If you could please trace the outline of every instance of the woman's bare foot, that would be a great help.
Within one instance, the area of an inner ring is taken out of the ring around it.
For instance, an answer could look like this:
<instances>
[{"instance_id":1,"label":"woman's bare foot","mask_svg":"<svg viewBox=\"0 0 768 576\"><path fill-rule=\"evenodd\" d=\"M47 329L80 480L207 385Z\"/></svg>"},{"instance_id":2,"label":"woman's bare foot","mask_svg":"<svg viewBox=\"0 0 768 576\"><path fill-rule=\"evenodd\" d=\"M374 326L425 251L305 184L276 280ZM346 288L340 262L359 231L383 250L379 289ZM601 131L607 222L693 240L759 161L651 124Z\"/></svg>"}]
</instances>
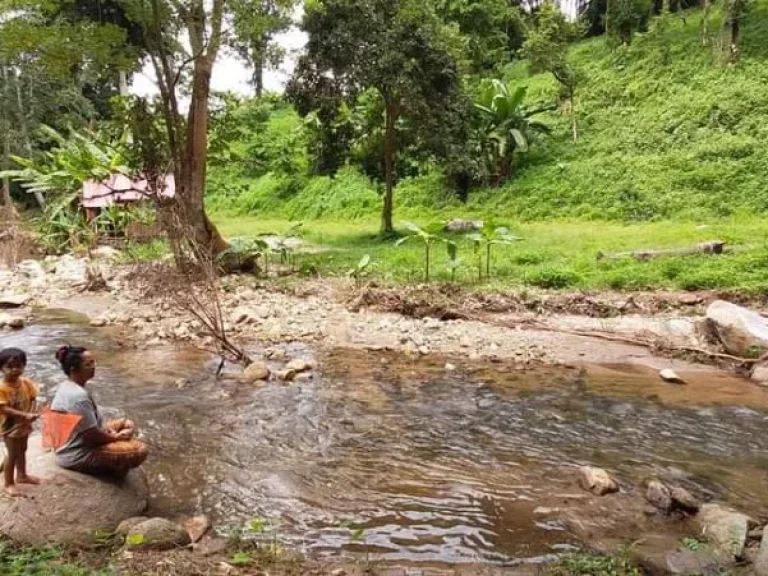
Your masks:
<instances>
[{"instance_id":1,"label":"woman's bare foot","mask_svg":"<svg viewBox=\"0 0 768 576\"><path fill-rule=\"evenodd\" d=\"M7 485L9 486L5 486L4 490L9 496L14 497L22 497L25 495L14 485Z\"/></svg>"},{"instance_id":2,"label":"woman's bare foot","mask_svg":"<svg viewBox=\"0 0 768 576\"><path fill-rule=\"evenodd\" d=\"M27 475L23 476L19 475L16 481L21 484L41 485L41 479L37 477L31 475Z\"/></svg>"}]
</instances>

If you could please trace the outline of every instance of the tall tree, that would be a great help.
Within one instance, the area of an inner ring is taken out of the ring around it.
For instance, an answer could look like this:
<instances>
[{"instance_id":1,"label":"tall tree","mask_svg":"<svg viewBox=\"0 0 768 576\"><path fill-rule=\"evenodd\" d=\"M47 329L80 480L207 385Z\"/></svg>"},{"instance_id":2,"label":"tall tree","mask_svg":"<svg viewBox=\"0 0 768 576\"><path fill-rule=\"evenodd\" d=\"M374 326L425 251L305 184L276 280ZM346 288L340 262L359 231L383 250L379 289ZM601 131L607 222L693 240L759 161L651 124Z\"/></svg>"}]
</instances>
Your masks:
<instances>
[{"instance_id":1,"label":"tall tree","mask_svg":"<svg viewBox=\"0 0 768 576\"><path fill-rule=\"evenodd\" d=\"M237 50L253 67L253 73L252 82L256 95L260 97L263 93L264 87L264 70L278 68L285 55L285 51L275 40L276 35L289 29L292 23L292 15L298 0L260 0L256 1L240 0L231 0L233 11L237 13L236 24L236 34L238 39L235 45Z\"/></svg>"},{"instance_id":2,"label":"tall tree","mask_svg":"<svg viewBox=\"0 0 768 576\"><path fill-rule=\"evenodd\" d=\"M630 44L635 34L646 27L651 9L651 4L650 0L609 0L607 4L605 19L605 30L608 35L624 44Z\"/></svg>"},{"instance_id":3,"label":"tall tree","mask_svg":"<svg viewBox=\"0 0 768 576\"><path fill-rule=\"evenodd\" d=\"M300 58L294 75L288 86L288 93L293 99L300 100L315 87L319 79L332 84L344 101L353 104L361 92L371 89L378 93L382 103L384 136L382 158L385 186L383 201L381 231L385 234L393 232L393 209L396 174L394 168L399 147L398 130L428 133L441 122L449 123L453 113L462 106L461 78L455 55L459 47L429 2L421 0L316 0L306 4L302 27L309 37L304 55Z\"/></svg>"},{"instance_id":4,"label":"tall tree","mask_svg":"<svg viewBox=\"0 0 768 576\"><path fill-rule=\"evenodd\" d=\"M161 204L161 219L172 241L177 260L210 257L224 250L228 245L206 214L204 200L206 181L208 149L208 123L211 74L224 39L223 28L227 16L225 0L214 0L210 3L200 0L126 0L129 4L128 13L131 19L142 26L145 50L152 64L160 93L160 109L167 134L167 142L175 180L175 197L158 199ZM180 102L183 88L189 91L189 106L185 119ZM178 40L181 35L185 37L189 50ZM156 171L165 167L151 166L149 171Z\"/></svg>"},{"instance_id":5,"label":"tall tree","mask_svg":"<svg viewBox=\"0 0 768 576\"><path fill-rule=\"evenodd\" d=\"M534 25L529 31L528 36L523 46L523 51L527 58L532 73L550 72L559 84L561 100L567 104L571 118L573 142L578 142L578 125L576 103L576 89L584 75L568 59L569 43L583 36L583 29L581 25L569 22L564 14L554 3L547 1L534 17Z\"/></svg>"},{"instance_id":6,"label":"tall tree","mask_svg":"<svg viewBox=\"0 0 768 576\"><path fill-rule=\"evenodd\" d=\"M749 0L724 0L723 6L724 20L724 26L728 29L729 41L729 61L733 63L738 60L740 52L740 48L739 44L740 40L741 22L747 15L749 6Z\"/></svg>"}]
</instances>

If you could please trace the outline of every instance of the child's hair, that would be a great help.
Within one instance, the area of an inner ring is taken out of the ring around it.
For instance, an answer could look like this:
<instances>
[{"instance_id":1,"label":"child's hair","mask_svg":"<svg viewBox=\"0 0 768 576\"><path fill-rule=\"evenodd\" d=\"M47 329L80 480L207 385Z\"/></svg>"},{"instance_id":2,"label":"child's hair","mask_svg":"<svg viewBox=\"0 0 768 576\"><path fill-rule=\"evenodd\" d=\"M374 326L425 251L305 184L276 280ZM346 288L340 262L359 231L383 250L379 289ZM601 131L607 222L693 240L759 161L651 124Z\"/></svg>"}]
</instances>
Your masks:
<instances>
[{"instance_id":1,"label":"child's hair","mask_svg":"<svg viewBox=\"0 0 768 576\"><path fill-rule=\"evenodd\" d=\"M20 362L25 368L27 364L27 356L25 352L18 348L7 348L0 351L0 370L6 365L14 361Z\"/></svg>"},{"instance_id":2,"label":"child's hair","mask_svg":"<svg viewBox=\"0 0 768 576\"><path fill-rule=\"evenodd\" d=\"M81 369L83 362L83 356L87 349L83 347L62 346L56 353L55 357L59 362L65 374L69 376L73 370Z\"/></svg>"}]
</instances>

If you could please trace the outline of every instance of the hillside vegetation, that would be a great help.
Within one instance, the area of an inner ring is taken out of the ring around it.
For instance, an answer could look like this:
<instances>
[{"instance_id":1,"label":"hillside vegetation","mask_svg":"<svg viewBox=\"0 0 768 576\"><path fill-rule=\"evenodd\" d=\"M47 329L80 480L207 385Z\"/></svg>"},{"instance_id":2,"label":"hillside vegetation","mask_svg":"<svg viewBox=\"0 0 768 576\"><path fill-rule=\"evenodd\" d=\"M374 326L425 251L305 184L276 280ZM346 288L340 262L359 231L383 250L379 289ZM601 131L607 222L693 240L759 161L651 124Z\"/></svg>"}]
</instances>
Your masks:
<instances>
[{"instance_id":1,"label":"hillside vegetation","mask_svg":"<svg viewBox=\"0 0 768 576\"><path fill-rule=\"evenodd\" d=\"M572 47L571 61L587 75L577 95L581 139L575 145L571 140L570 120L563 111L553 111L541 117L555 129L517 159L513 178L502 186L470 191L467 202L462 204L444 178L441 166L420 165L417 177L400 179L395 196L397 219L462 214L532 220L559 218L637 221L672 219L694 221L736 215L764 213L768 210L768 89L768 0L758 0L743 25L741 57L737 65L725 65L721 39L715 34L710 46L702 46L700 10L693 10L653 20L649 31L636 37L630 46L612 46L604 36L583 41ZM290 107L279 107L256 131L242 131L231 158L211 169L208 205L217 212L302 219L374 217L380 208L380 187L350 165L333 178L307 176L307 161L300 119ZM527 64L521 60L506 69L505 78L512 86L526 85L531 105L553 102L558 92L550 74L529 75ZM254 147L265 155L281 153L285 160L263 176L253 177ZM233 113L242 117L255 114L250 104ZM719 15L712 13L711 30L720 30Z\"/></svg>"}]
</instances>

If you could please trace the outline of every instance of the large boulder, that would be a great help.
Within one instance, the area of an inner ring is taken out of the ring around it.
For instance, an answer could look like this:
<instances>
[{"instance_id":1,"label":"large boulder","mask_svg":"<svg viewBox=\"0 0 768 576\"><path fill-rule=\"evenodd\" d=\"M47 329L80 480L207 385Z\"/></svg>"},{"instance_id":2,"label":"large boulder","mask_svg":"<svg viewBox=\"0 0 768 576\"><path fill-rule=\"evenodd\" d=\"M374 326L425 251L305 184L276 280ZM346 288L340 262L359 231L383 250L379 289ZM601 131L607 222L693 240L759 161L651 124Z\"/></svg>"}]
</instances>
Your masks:
<instances>
[{"instance_id":1,"label":"large boulder","mask_svg":"<svg viewBox=\"0 0 768 576\"><path fill-rule=\"evenodd\" d=\"M743 556L750 525L755 523L746 515L718 504L704 504L700 509L697 520L702 533L715 551L724 553L734 558L739 558Z\"/></svg>"},{"instance_id":2,"label":"large boulder","mask_svg":"<svg viewBox=\"0 0 768 576\"><path fill-rule=\"evenodd\" d=\"M710 305L706 314L708 322L723 345L729 353L743 357L748 357L768 352L768 322L760 314L734 304L721 300L717 300Z\"/></svg>"},{"instance_id":3,"label":"large boulder","mask_svg":"<svg viewBox=\"0 0 768 576\"><path fill-rule=\"evenodd\" d=\"M147 508L149 492L145 475L142 470L134 470L123 480L112 480L90 476L62 469L55 464L53 453L42 450L39 433L30 438L27 456L29 472L41 478L44 482L39 486L21 486L28 498L11 498L0 496L0 534L22 544L38 545L47 543L80 544L91 542L95 534L113 532L122 521L140 514Z\"/></svg>"},{"instance_id":4,"label":"large boulder","mask_svg":"<svg viewBox=\"0 0 768 576\"><path fill-rule=\"evenodd\" d=\"M768 527L763 529L762 538L757 557L754 563L753 568L757 576L768 576Z\"/></svg>"}]
</instances>

